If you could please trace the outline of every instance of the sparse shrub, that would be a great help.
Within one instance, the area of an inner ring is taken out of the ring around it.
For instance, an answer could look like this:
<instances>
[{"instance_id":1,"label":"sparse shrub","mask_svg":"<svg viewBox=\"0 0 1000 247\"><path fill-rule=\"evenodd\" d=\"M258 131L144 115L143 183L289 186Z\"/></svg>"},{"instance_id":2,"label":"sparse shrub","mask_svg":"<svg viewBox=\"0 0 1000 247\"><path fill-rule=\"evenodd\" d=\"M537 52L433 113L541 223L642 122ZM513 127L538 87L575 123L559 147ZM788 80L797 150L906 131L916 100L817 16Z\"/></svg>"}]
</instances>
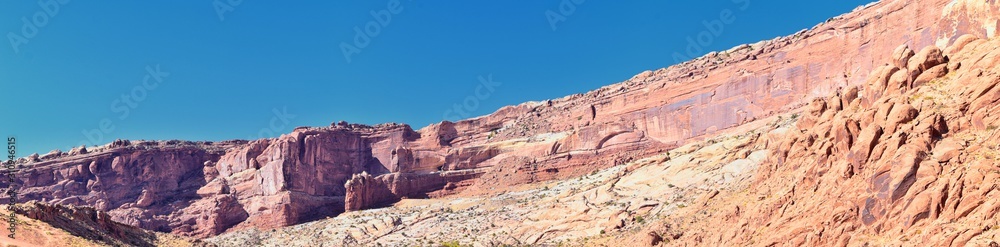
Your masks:
<instances>
[{"instance_id":1,"label":"sparse shrub","mask_svg":"<svg viewBox=\"0 0 1000 247\"><path fill-rule=\"evenodd\" d=\"M644 218L641 216L636 216L635 220L640 224L644 224L645 222Z\"/></svg>"},{"instance_id":2,"label":"sparse shrub","mask_svg":"<svg viewBox=\"0 0 1000 247\"><path fill-rule=\"evenodd\" d=\"M442 241L441 246L446 247L462 247L462 245L456 240L452 241L443 242Z\"/></svg>"}]
</instances>

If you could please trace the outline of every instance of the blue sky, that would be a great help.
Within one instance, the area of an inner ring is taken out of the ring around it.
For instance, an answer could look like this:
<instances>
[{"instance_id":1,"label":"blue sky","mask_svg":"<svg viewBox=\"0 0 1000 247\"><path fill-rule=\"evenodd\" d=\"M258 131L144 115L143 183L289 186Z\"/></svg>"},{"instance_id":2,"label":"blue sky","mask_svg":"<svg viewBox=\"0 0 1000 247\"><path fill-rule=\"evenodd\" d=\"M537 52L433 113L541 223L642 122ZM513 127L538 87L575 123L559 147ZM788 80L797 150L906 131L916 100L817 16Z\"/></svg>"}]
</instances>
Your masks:
<instances>
[{"instance_id":1,"label":"blue sky","mask_svg":"<svg viewBox=\"0 0 1000 247\"><path fill-rule=\"evenodd\" d=\"M142 139L226 140L277 136L299 126L325 126L338 120L367 124L406 122L416 129L445 119L454 120L488 114L503 106L585 92L630 78L636 73L674 65L673 54L685 52L690 38L709 31L711 41L699 46L703 53L794 33L865 4L870 1L771 1L749 0L698 1L464 1L434 2L412 1L319 1L295 5L272 1L76 1L42 0L42 5L34 1L2 1L0 9L0 91L2 95L0 134L17 136L19 156L56 149L66 150L82 143L104 144L117 138ZM703 23L719 23L721 13L730 13L720 31L715 33ZM375 35L359 38L354 28Z\"/></svg>"}]
</instances>

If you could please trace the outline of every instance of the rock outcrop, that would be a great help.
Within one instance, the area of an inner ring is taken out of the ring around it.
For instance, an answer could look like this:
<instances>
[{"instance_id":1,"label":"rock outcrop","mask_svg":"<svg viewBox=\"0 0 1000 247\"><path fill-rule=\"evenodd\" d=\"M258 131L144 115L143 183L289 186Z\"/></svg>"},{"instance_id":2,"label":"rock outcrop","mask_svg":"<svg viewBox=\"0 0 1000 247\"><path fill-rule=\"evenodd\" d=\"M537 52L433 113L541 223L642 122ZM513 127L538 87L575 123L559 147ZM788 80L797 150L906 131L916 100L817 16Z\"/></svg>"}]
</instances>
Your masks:
<instances>
[{"instance_id":1,"label":"rock outcrop","mask_svg":"<svg viewBox=\"0 0 1000 247\"><path fill-rule=\"evenodd\" d=\"M43 246L160 246L164 245L177 246L207 246L199 241L180 238L148 231L113 221L109 215L90 207L80 207L60 205L53 205L32 201L17 205L15 209L16 214L25 216L30 219L39 221L46 226L39 227L26 220L20 220L21 225L17 232L21 237L0 241L9 244L25 244ZM31 230L35 228L45 229L45 227L51 227L50 231L45 231L44 237L39 236L39 232L21 231L26 229ZM61 230L73 236L72 238L62 237L64 238L54 237L59 235L58 231L51 230ZM77 237L84 240L76 240Z\"/></svg>"}]
</instances>

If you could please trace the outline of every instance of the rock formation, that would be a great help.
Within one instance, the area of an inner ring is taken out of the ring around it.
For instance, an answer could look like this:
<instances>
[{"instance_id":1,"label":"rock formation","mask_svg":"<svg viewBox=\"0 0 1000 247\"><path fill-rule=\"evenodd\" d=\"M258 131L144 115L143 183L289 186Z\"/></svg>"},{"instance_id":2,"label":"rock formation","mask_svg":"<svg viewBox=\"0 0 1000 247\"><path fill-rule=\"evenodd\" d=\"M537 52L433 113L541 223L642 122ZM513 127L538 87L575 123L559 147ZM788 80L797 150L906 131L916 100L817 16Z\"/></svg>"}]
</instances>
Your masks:
<instances>
[{"instance_id":1,"label":"rock formation","mask_svg":"<svg viewBox=\"0 0 1000 247\"><path fill-rule=\"evenodd\" d=\"M1000 39L984 40L965 34L948 46L945 53L935 46L923 47L913 57L897 56L872 73L859 98L846 97L853 87L814 101L782 139L768 148L775 156L764 162L744 191L731 191L711 201L675 215L664 224L674 227L650 227L655 235L668 235L672 232L682 233L675 244L794 246L832 245L837 246L885 245L902 246L995 246L1000 235L1000 165L1000 134L997 130L1000 120ZM913 85L914 78L922 78L923 83ZM909 48L902 46L893 53ZM716 226L734 226L721 229Z\"/></svg>"},{"instance_id":2,"label":"rock formation","mask_svg":"<svg viewBox=\"0 0 1000 247\"><path fill-rule=\"evenodd\" d=\"M118 140L102 147L75 149L68 153L58 151L21 161L22 170L15 176L22 199L69 205L89 205L108 213L114 220L147 229L201 237L239 229L282 227L331 216L349 210L367 209L409 198L497 194L519 185L578 176L655 155L732 130L752 122L807 107L808 111L797 123L799 129L812 132L795 135L775 150L782 158L761 169L773 171L791 163L807 150L818 153L816 162L830 165L807 174L838 174L849 179L877 175L861 207L845 209L880 223L916 185L924 185L918 175L927 156L963 160L954 150L969 148L967 143L952 139L949 150L936 150L941 135L963 129L987 129L992 123L995 87L984 86L969 92L963 106L968 121L954 122L953 115L929 115L924 113L931 103L898 100L898 96L929 85L956 70L988 81L991 56L959 59L965 51L978 49L997 33L998 6L974 0L945 0L913 1L891 0L871 4L793 35L734 48L660 70L644 72L627 81L559 99L508 106L486 116L454 122L440 122L415 131L409 125L387 124L374 126L340 123L325 127L301 127L277 138L246 141L206 142ZM969 186L950 184L936 191L953 196L984 192ZM839 113L858 107L871 107L861 117ZM963 210L946 212L965 216L969 205L958 203L944 206ZM920 214L898 224L919 223ZM891 223L882 228L896 229ZM800 236L792 233L774 236Z\"/></svg>"},{"instance_id":3,"label":"rock formation","mask_svg":"<svg viewBox=\"0 0 1000 247\"><path fill-rule=\"evenodd\" d=\"M130 246L207 246L201 242L148 231L113 221L109 215L89 207L80 207L60 205L51 205L34 201L17 205L15 210L17 214L22 215L27 219L18 219L20 224L16 232L15 239L9 239L7 233L0 237L0 242L14 246Z\"/></svg>"}]
</instances>

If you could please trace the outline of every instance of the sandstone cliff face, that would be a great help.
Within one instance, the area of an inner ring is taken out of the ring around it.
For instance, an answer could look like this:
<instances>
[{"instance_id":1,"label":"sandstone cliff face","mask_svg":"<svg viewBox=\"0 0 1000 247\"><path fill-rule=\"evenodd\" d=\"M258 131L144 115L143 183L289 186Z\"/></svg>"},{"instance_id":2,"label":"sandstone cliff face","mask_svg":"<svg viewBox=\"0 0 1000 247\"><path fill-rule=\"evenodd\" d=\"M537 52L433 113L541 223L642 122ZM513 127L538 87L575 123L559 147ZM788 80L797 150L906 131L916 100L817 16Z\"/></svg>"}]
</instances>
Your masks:
<instances>
[{"instance_id":1,"label":"sandstone cliff face","mask_svg":"<svg viewBox=\"0 0 1000 247\"><path fill-rule=\"evenodd\" d=\"M185 224L176 211L190 206L192 200L200 198L196 191L207 183L204 178L204 168L206 161L218 159L226 149L238 144L233 142L217 143L213 144L175 141L159 142L137 142L118 141L84 154L51 156L37 162L26 164L17 175L20 200L38 200L56 204L93 206L97 210L108 212L114 220L151 230L168 231Z\"/></svg>"},{"instance_id":2,"label":"sandstone cliff face","mask_svg":"<svg viewBox=\"0 0 1000 247\"><path fill-rule=\"evenodd\" d=\"M384 209L349 213L341 217L269 231L238 231L205 240L221 246L262 245L418 245L451 242L486 245L679 246L996 246L1000 235L1000 202L996 199L1000 192L1000 111L1000 39L984 40L965 34L943 49L932 45L917 49L902 45L860 85L843 88L787 114L742 124L706 141L697 141L669 151L573 179L541 183L488 197L454 197L438 200L406 200ZM369 196L390 192L368 192L368 183L381 183L365 173L354 177L347 185Z\"/></svg>"},{"instance_id":3,"label":"sandstone cliff face","mask_svg":"<svg viewBox=\"0 0 1000 247\"><path fill-rule=\"evenodd\" d=\"M909 246L995 246L1000 235L1000 185L1000 84L1000 39L984 40L968 34L957 39L944 49L932 46L912 50L905 45L895 49L894 56L873 72L860 92L855 88L849 88L825 98L812 101L795 125L781 140L767 148L776 155L762 165L744 191L732 191L665 222L671 227L654 227L653 235L683 235L673 240L686 244L783 246L822 245L849 246L876 245ZM720 225L733 227L718 229Z\"/></svg>"},{"instance_id":4,"label":"sandstone cliff face","mask_svg":"<svg viewBox=\"0 0 1000 247\"><path fill-rule=\"evenodd\" d=\"M431 131L435 134L422 136L405 125L392 124L373 126L343 124L319 128L300 128L279 138L250 141L229 141L220 143L166 142L140 142L118 141L84 153L76 151L72 154L55 152L32 161L22 160L19 164L24 169L17 175L21 200L42 200L51 203L73 205L91 205L99 210L106 211L117 221L153 230L196 236L211 236L228 230L251 227L270 228L291 225L338 214L346 209L357 210L387 203L406 197L429 197L433 192L454 190L462 181L477 177L481 172L474 169L455 170L458 165L445 166L451 160L469 159L478 153L460 150L467 153L447 153L452 150L442 148L442 139L451 130ZM370 178L369 189L346 185L351 177L361 173Z\"/></svg>"},{"instance_id":5,"label":"sandstone cliff face","mask_svg":"<svg viewBox=\"0 0 1000 247\"><path fill-rule=\"evenodd\" d=\"M503 109L491 115L456 123L459 136L492 135L487 145L503 150L494 160L509 159L492 165L493 169L475 182L465 193L485 192L522 183L582 174L594 168L603 168L670 149L694 139L701 139L747 122L785 112L808 104L812 98L826 96L840 88L862 85L869 73L890 57L890 51L902 44L918 47L953 43L960 35L969 34L986 38L995 35L998 11L996 6L972 1L955 1L939 0L914 2L900 1L884 1L864 7L792 36L741 46L668 68L641 74L625 82L604 87L588 93L545 102L528 103ZM470 141L458 137L453 145L468 147ZM517 145L516 151L506 147Z\"/></svg>"},{"instance_id":6,"label":"sandstone cliff face","mask_svg":"<svg viewBox=\"0 0 1000 247\"><path fill-rule=\"evenodd\" d=\"M579 242L583 238L601 236L618 232L631 232L646 222L651 222L660 215L668 215L691 201L690 197L738 184L746 180L755 168L769 156L765 146L770 136L757 133L721 136L708 141L695 142L662 154L606 169L572 179L542 182L509 188L511 191L485 197L450 197L434 199L406 199L385 208L344 213L337 217L266 231L252 229L230 232L204 240L220 246L312 246L323 245L346 246L411 246L428 245L437 246L451 241L474 246L557 246L561 244L592 246L602 246L598 244ZM634 246L621 242L609 242L608 246ZM763 124L753 122L751 129L760 129ZM783 121L782 126L788 126L790 121Z\"/></svg>"},{"instance_id":7,"label":"sandstone cliff face","mask_svg":"<svg viewBox=\"0 0 1000 247\"><path fill-rule=\"evenodd\" d=\"M864 104L879 105L873 100L927 84L954 69L935 60L953 52L963 34L989 39L996 35L998 6L972 0L937 0L916 2L897 0L874 3L792 36L741 46L668 68L642 73L627 81L559 99L505 107L490 115L456 122L442 122L415 131L405 125L362 126L340 123L327 127L299 128L278 138L208 144L117 142L98 149L53 153L20 161L27 168L17 175L23 197L64 204L93 205L119 221L149 229L199 236L215 235L230 229L286 226L336 214L346 210L365 209L406 198L437 197L459 193L467 195L493 194L515 185L576 176L667 151L694 140L703 139L749 122L797 109L831 93L842 92L841 98L851 98L854 93L838 90L865 84L869 74L877 73L887 78L857 93ZM850 151L856 138L863 143L889 131L860 128L862 122L855 120L837 138L851 138L850 145L836 147L838 151ZM906 108L885 107L894 119L908 119L913 113ZM953 50L905 50L890 54L901 43L909 47L946 46ZM838 107L831 103L816 108ZM886 61L894 61L892 66L882 66ZM851 102L840 102L840 109ZM970 123L983 125L982 119Z\"/></svg>"}]
</instances>

